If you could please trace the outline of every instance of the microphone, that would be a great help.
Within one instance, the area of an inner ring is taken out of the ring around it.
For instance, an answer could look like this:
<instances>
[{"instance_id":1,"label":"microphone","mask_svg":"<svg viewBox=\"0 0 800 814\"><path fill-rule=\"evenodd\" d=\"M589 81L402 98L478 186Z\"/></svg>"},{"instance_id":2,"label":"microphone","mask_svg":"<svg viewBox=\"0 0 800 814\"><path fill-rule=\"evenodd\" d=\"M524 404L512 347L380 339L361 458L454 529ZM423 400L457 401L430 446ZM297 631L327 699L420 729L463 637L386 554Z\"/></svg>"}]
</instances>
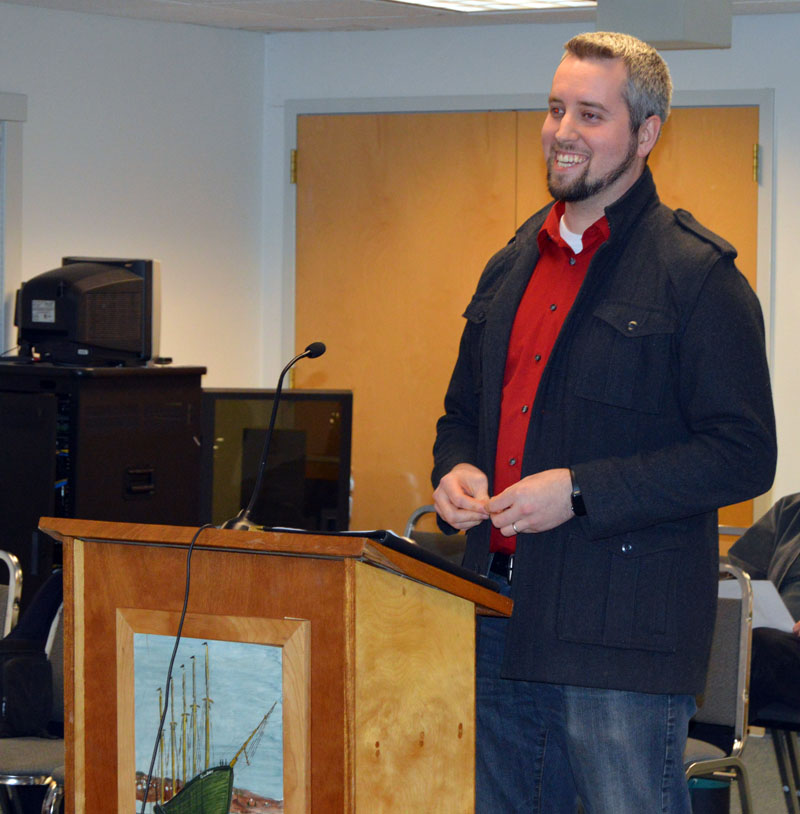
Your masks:
<instances>
[{"instance_id":1,"label":"microphone","mask_svg":"<svg viewBox=\"0 0 800 814\"><path fill-rule=\"evenodd\" d=\"M316 341L309 344L304 351L289 361L280 374L277 385L270 420L265 439L259 466L256 482L248 505L235 517L224 522L219 528L224 529L251 530L259 530L264 528L256 522L252 520L250 516L260 491L267 462L268 454L277 414L284 376L296 362L305 357L316 358L325 353L326 347L323 342Z\"/></svg>"}]
</instances>

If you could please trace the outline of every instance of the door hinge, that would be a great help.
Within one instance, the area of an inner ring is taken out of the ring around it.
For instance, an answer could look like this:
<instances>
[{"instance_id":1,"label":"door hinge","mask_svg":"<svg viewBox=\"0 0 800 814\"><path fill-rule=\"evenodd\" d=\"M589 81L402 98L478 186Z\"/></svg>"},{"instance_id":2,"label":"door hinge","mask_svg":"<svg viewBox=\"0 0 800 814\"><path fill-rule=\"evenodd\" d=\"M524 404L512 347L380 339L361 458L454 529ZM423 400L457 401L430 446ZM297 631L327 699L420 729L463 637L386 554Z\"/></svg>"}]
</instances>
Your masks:
<instances>
[{"instance_id":1,"label":"door hinge","mask_svg":"<svg viewBox=\"0 0 800 814\"><path fill-rule=\"evenodd\" d=\"M292 149L290 152L290 184L297 184L297 149Z\"/></svg>"},{"instance_id":2,"label":"door hinge","mask_svg":"<svg viewBox=\"0 0 800 814\"><path fill-rule=\"evenodd\" d=\"M756 142L753 146L753 178L754 182L759 183L760 177L760 145Z\"/></svg>"}]
</instances>

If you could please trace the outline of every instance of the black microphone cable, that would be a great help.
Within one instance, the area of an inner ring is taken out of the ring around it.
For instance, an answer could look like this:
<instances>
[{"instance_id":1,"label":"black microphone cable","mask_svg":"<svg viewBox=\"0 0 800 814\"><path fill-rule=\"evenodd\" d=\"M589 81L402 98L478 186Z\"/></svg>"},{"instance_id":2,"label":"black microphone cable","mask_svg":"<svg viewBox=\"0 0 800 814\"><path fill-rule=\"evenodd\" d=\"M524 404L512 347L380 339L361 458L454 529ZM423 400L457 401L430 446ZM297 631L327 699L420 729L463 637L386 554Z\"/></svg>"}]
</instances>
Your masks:
<instances>
[{"instance_id":1,"label":"black microphone cable","mask_svg":"<svg viewBox=\"0 0 800 814\"><path fill-rule=\"evenodd\" d=\"M248 505L235 517L222 524L219 528L247 530L258 526L249 518L259 495L263 479L267 466L268 453L276 419L284 377L291 367L302 358L317 358L326 352L325 343L317 341L309 344L303 352L292 358L282 371L278 380L269 423L265 438L265 442L260 461L256 481Z\"/></svg>"},{"instance_id":2,"label":"black microphone cable","mask_svg":"<svg viewBox=\"0 0 800 814\"><path fill-rule=\"evenodd\" d=\"M207 529L215 528L214 524L205 524L198 529L190 542L187 554L186 567L186 576L184 600L177 633L168 668L165 688L165 703L156 735L152 757L148 771L140 814L144 814L148 798L154 767L159 745L170 703L170 688L174 663L181 639L188 603L190 587L190 569L191 559L195 544L202 532Z\"/></svg>"}]
</instances>

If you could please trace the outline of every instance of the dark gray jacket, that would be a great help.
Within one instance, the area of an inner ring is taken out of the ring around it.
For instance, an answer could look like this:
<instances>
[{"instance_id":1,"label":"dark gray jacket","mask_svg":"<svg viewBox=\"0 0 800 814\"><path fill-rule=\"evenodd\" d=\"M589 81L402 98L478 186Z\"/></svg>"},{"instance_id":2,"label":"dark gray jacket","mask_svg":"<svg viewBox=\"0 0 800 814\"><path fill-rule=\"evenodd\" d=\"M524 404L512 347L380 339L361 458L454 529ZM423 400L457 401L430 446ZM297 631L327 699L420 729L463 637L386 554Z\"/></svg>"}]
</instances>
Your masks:
<instances>
[{"instance_id":1,"label":"dark gray jacket","mask_svg":"<svg viewBox=\"0 0 800 814\"><path fill-rule=\"evenodd\" d=\"M625 195L606 210L611 238L598 250L555 345L536 396L525 447L522 476L553 468L573 466L589 513L547 533L519 535L512 590L515 604L502 672L508 677L648 692L696 693L702 691L716 604L717 558L717 508L764 492L771 486L776 460L775 431L761 311L755 295L734 264L735 249L697 223L689 213L661 205L648 169ZM435 442L433 485L458 462L471 462L487 473L492 484L505 356L514 315L538 259L537 234L548 212L548 206L526 222L505 248L491 259L464 314L467 320ZM486 572L490 528L485 522L469 532L464 564L476 571Z\"/></svg>"},{"instance_id":2,"label":"dark gray jacket","mask_svg":"<svg viewBox=\"0 0 800 814\"><path fill-rule=\"evenodd\" d=\"M728 556L731 562L746 571L752 579L768 579L774 583L795 620L800 620L800 493L785 496L778 500L767 513L749 528L730 549Z\"/></svg>"}]
</instances>

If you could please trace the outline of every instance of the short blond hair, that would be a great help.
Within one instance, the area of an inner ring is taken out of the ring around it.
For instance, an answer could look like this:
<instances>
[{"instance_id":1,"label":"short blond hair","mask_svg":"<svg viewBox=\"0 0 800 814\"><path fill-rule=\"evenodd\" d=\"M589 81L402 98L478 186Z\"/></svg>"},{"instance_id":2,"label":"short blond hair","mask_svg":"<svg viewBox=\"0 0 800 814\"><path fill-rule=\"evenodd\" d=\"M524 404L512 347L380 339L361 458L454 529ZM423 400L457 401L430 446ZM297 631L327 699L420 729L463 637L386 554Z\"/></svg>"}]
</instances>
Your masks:
<instances>
[{"instance_id":1,"label":"short blond hair","mask_svg":"<svg viewBox=\"0 0 800 814\"><path fill-rule=\"evenodd\" d=\"M621 59L626 66L628 77L627 85L623 95L629 111L632 132L636 132L646 119L653 115L658 116L663 124L669 116L673 86L667 64L655 48L633 36L615 32L588 32L575 36L566 43L564 56L571 55L579 59Z\"/></svg>"}]
</instances>

